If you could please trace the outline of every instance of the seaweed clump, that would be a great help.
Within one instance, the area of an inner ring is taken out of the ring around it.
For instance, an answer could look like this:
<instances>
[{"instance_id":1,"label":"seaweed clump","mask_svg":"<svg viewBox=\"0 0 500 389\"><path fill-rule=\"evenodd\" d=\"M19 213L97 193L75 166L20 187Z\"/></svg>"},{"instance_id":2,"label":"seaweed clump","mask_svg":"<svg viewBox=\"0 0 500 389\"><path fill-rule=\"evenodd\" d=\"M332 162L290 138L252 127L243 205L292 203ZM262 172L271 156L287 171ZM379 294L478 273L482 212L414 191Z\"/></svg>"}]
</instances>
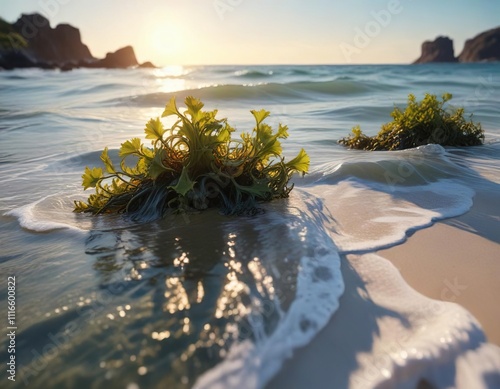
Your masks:
<instances>
[{"instance_id":1,"label":"seaweed clump","mask_svg":"<svg viewBox=\"0 0 500 389\"><path fill-rule=\"evenodd\" d=\"M359 126L354 127L350 136L341 139L337 142L350 148L368 150L399 150L413 148L431 143L446 146L471 146L483 144L484 138L484 133L479 123L473 123L471 114L468 121L464 116L464 109L460 108L447 110L443 107L445 103L452 99L452 95L446 92L439 101L436 95L426 94L422 101L417 101L413 94L408 95L408 104L404 111L396 106L391 114L393 121L383 124L378 134L372 137L363 134Z\"/></svg>"},{"instance_id":2,"label":"seaweed clump","mask_svg":"<svg viewBox=\"0 0 500 389\"><path fill-rule=\"evenodd\" d=\"M239 214L254 209L258 202L287 197L293 187L287 184L294 172L305 174L308 170L310 159L303 148L293 160L285 162L279 140L288 137L288 127L280 124L276 133L264 121L271 113L265 110L251 111L257 123L251 133L244 132L239 139L232 139L231 134L236 130L227 123L227 119L216 119L217 111L202 111L204 104L194 97L186 97L185 102L187 110L180 112L173 97L167 105L161 117L174 116L175 122L171 128L165 128L160 118L150 119L145 128L146 139L150 139L153 147L146 147L138 137L123 142L119 151L121 159L120 168L115 167L105 148L100 157L104 165L104 170L100 167L86 168L82 176L84 189L95 188L95 193L90 195L87 201L75 201L75 212L89 212L93 214L114 213L128 213L137 218L149 220L163 216L167 209L182 210L199 210L218 206L225 214ZM129 166L126 162L128 158L133 159L136 166Z\"/></svg>"}]
</instances>

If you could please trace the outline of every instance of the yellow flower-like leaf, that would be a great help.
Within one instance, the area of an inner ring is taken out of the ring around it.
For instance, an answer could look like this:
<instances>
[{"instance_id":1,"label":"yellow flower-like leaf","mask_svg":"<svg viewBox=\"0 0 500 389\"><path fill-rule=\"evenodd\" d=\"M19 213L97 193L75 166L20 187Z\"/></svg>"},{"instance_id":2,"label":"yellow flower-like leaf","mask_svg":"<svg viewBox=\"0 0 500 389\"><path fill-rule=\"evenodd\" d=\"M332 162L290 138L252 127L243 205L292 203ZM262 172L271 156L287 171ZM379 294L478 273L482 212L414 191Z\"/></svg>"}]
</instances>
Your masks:
<instances>
[{"instance_id":1,"label":"yellow flower-like leaf","mask_svg":"<svg viewBox=\"0 0 500 389\"><path fill-rule=\"evenodd\" d=\"M273 134L272 128L268 125L264 123L262 123L257 127L256 132L256 137L261 143L265 144L271 141L271 139L276 138Z\"/></svg>"},{"instance_id":2,"label":"yellow flower-like leaf","mask_svg":"<svg viewBox=\"0 0 500 389\"><path fill-rule=\"evenodd\" d=\"M288 167L304 174L308 172L310 163L310 158L304 149L301 149L299 153L295 158L285 164Z\"/></svg>"},{"instance_id":3,"label":"yellow flower-like leaf","mask_svg":"<svg viewBox=\"0 0 500 389\"><path fill-rule=\"evenodd\" d=\"M257 125L258 125L270 115L270 112L263 109L259 110L260 111L252 110L250 111L253 115L256 121Z\"/></svg>"},{"instance_id":4,"label":"yellow flower-like leaf","mask_svg":"<svg viewBox=\"0 0 500 389\"><path fill-rule=\"evenodd\" d=\"M162 118L163 117L174 115L178 115L178 111L175 100L175 97L172 97L168 103L166 105L165 109L162 114Z\"/></svg>"},{"instance_id":5,"label":"yellow flower-like leaf","mask_svg":"<svg viewBox=\"0 0 500 389\"><path fill-rule=\"evenodd\" d=\"M151 139L155 141L160 140L161 140L165 131L163 124L160 119L161 118L157 118L155 119L150 119L146 125L145 129L146 139Z\"/></svg>"},{"instance_id":6,"label":"yellow flower-like leaf","mask_svg":"<svg viewBox=\"0 0 500 389\"><path fill-rule=\"evenodd\" d=\"M108 148L106 147L103 151L100 157L105 166L106 171L111 174L115 174L117 172L116 171L112 162L108 154Z\"/></svg>"},{"instance_id":7,"label":"yellow flower-like leaf","mask_svg":"<svg viewBox=\"0 0 500 389\"><path fill-rule=\"evenodd\" d=\"M280 123L278 127L277 137L279 138L283 138L284 139L288 137L288 126L284 125L283 125Z\"/></svg>"},{"instance_id":8,"label":"yellow flower-like leaf","mask_svg":"<svg viewBox=\"0 0 500 389\"><path fill-rule=\"evenodd\" d=\"M192 96L189 96L185 98L185 104L187 108L187 112L191 117L193 122L197 122L200 116L200 112L204 105L200 100Z\"/></svg>"},{"instance_id":9,"label":"yellow flower-like leaf","mask_svg":"<svg viewBox=\"0 0 500 389\"><path fill-rule=\"evenodd\" d=\"M85 212L89 207L90 206L82 201L74 201L75 208L75 212Z\"/></svg>"},{"instance_id":10,"label":"yellow flower-like leaf","mask_svg":"<svg viewBox=\"0 0 500 389\"><path fill-rule=\"evenodd\" d=\"M90 187L96 187L96 186L103 177L103 173L102 168L99 168L95 167L91 169L88 167L86 167L83 175L82 176L82 186L84 187L84 191Z\"/></svg>"},{"instance_id":11,"label":"yellow flower-like leaf","mask_svg":"<svg viewBox=\"0 0 500 389\"><path fill-rule=\"evenodd\" d=\"M141 154L149 160L154 158L155 154L155 150L149 148L142 145L141 149L140 150L140 154Z\"/></svg>"},{"instance_id":12,"label":"yellow flower-like leaf","mask_svg":"<svg viewBox=\"0 0 500 389\"><path fill-rule=\"evenodd\" d=\"M124 157L135 154L140 154L141 150L141 145L142 147L141 140L138 138L133 138L121 144L121 147L119 151L119 156Z\"/></svg>"}]
</instances>

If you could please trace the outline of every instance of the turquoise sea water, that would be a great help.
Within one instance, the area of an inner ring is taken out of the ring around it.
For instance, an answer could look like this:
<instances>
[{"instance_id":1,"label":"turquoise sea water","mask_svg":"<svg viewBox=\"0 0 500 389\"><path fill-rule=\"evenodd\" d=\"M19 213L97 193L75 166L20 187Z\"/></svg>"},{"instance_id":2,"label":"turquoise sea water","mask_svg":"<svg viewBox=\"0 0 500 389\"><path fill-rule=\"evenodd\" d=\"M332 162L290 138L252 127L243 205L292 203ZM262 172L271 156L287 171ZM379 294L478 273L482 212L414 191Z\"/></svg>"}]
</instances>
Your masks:
<instances>
[{"instance_id":1,"label":"turquoise sea water","mask_svg":"<svg viewBox=\"0 0 500 389\"><path fill-rule=\"evenodd\" d=\"M32 69L0 72L0 275L2 312L6 312L7 275L16 276L17 366L16 387L53 388L172 388L232 386L262 387L279 369L283 361L296 347L305 346L336 312L344 286L339 263L347 253L372 251L402 242L411 231L429 226L433 221L467 212L474 200L474 187L500 194L500 64L449 64L412 66L262 66L171 67L151 70L111 70L83 69L66 72ZM293 157L303 146L311 157L311 172L305 178L294 177L295 187L290 199L263 205L265 213L256 217L226 217L213 210L140 224L117 217L93 217L72 213L72 200L84 198L80 177L85 166L98 165L101 150L107 145L114 159L122 141L142 134L147 119L161 115L165 104L175 94L179 103L188 94L202 99L208 109L215 109L239 130L251 130L254 121L248 110L264 108L271 111L270 125L288 124L290 136L283 144L286 157ZM426 93L453 93L452 105L464 106L486 130L485 145L461 150L433 145L400 152L367 152L347 150L336 143L358 123L367 134L376 134L381 124L389 120L394 104L404 106L409 92L420 98ZM1 338L0 361L7 360L7 341Z\"/></svg>"}]
</instances>

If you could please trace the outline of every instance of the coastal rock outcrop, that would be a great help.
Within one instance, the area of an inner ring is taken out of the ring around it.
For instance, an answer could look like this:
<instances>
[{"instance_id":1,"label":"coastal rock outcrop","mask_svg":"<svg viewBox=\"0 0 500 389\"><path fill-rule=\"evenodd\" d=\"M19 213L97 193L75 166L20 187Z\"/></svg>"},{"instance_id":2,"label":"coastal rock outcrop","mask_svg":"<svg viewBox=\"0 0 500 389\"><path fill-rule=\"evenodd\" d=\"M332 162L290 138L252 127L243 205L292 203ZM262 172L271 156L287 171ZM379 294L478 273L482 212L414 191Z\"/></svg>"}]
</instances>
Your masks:
<instances>
[{"instance_id":1,"label":"coastal rock outcrop","mask_svg":"<svg viewBox=\"0 0 500 389\"><path fill-rule=\"evenodd\" d=\"M92 67L115 68L125 68L139 65L135 55L134 49L130 46L126 46L114 52L107 53L105 58L97 61Z\"/></svg>"},{"instance_id":2,"label":"coastal rock outcrop","mask_svg":"<svg viewBox=\"0 0 500 389\"><path fill-rule=\"evenodd\" d=\"M459 62L463 63L472 62L483 62L500 61L500 26L486 31L466 41L463 49L461 53L458 57L454 57L453 42L449 37L439 37L432 41L427 41L422 44L422 51L421 56L413 63L444 62Z\"/></svg>"},{"instance_id":3,"label":"coastal rock outcrop","mask_svg":"<svg viewBox=\"0 0 500 389\"><path fill-rule=\"evenodd\" d=\"M156 68L156 67L152 62L148 61L145 62L139 65L139 68Z\"/></svg>"},{"instance_id":4,"label":"coastal rock outcrop","mask_svg":"<svg viewBox=\"0 0 500 389\"><path fill-rule=\"evenodd\" d=\"M139 65L132 46L126 46L114 52L107 53L106 58L98 59L93 57L88 47L82 43L79 29L67 24L60 24L52 28L48 19L38 13L24 14L14 23L10 24L0 18L0 68L8 69L31 67L48 68L59 68L66 71L81 67L100 68L125 68L138 66L148 68L156 67L150 62Z\"/></svg>"},{"instance_id":5,"label":"coastal rock outcrop","mask_svg":"<svg viewBox=\"0 0 500 389\"><path fill-rule=\"evenodd\" d=\"M462 52L457 59L461 62L471 62L494 61L500 61L500 27L486 31L473 38L466 41Z\"/></svg>"},{"instance_id":6,"label":"coastal rock outcrop","mask_svg":"<svg viewBox=\"0 0 500 389\"><path fill-rule=\"evenodd\" d=\"M39 14L24 14L12 25L15 31L21 35L27 42L27 47L21 50L35 62L44 62L50 64L59 65L70 61L93 60L94 58L91 54L89 48L82 43L80 33L78 29L68 24L59 24L55 28L51 28L49 20Z\"/></svg>"},{"instance_id":7,"label":"coastal rock outcrop","mask_svg":"<svg viewBox=\"0 0 500 389\"><path fill-rule=\"evenodd\" d=\"M422 52L420 57L414 63L443 62L458 62L454 55L453 41L450 38L441 36L437 38L433 41L425 41L422 45Z\"/></svg>"}]
</instances>

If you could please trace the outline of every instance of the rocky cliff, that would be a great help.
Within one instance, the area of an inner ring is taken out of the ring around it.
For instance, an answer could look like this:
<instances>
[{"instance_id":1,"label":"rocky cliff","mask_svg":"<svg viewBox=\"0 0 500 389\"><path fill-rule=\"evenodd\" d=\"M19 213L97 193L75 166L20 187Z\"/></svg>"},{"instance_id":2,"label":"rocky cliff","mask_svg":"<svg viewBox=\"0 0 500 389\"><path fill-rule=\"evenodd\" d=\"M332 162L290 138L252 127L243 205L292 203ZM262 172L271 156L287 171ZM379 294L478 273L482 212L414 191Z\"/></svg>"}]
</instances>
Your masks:
<instances>
[{"instance_id":1,"label":"rocky cliff","mask_svg":"<svg viewBox=\"0 0 500 389\"><path fill-rule=\"evenodd\" d=\"M473 38L466 41L462 52L457 59L461 62L471 62L494 61L500 61L500 27L492 29L482 33Z\"/></svg>"},{"instance_id":2,"label":"rocky cliff","mask_svg":"<svg viewBox=\"0 0 500 389\"><path fill-rule=\"evenodd\" d=\"M63 24L57 25L55 29L51 27L48 19L38 14L23 14L13 25L14 30L26 39L28 45L25 52L34 62L44 62L56 65L71 61L92 60L94 59L87 46L82 43L80 33L78 29L68 24Z\"/></svg>"},{"instance_id":3,"label":"rocky cliff","mask_svg":"<svg viewBox=\"0 0 500 389\"><path fill-rule=\"evenodd\" d=\"M473 38L466 41L462 52L458 57L454 57L453 42L449 37L439 37L433 41L427 41L422 44L422 51L421 56L413 63L444 62L473 62L500 61L500 26L482 33Z\"/></svg>"},{"instance_id":4,"label":"rocky cliff","mask_svg":"<svg viewBox=\"0 0 500 389\"><path fill-rule=\"evenodd\" d=\"M128 46L107 54L104 59L97 59L92 56L88 47L81 42L80 30L68 24L60 24L52 28L48 19L41 15L36 14L23 14L15 23L11 24L1 20L0 27L0 68L9 69L22 67L60 68L64 70L70 70L77 67L108 68L125 68L139 65L132 47ZM155 67L149 61L142 67Z\"/></svg>"}]
</instances>

